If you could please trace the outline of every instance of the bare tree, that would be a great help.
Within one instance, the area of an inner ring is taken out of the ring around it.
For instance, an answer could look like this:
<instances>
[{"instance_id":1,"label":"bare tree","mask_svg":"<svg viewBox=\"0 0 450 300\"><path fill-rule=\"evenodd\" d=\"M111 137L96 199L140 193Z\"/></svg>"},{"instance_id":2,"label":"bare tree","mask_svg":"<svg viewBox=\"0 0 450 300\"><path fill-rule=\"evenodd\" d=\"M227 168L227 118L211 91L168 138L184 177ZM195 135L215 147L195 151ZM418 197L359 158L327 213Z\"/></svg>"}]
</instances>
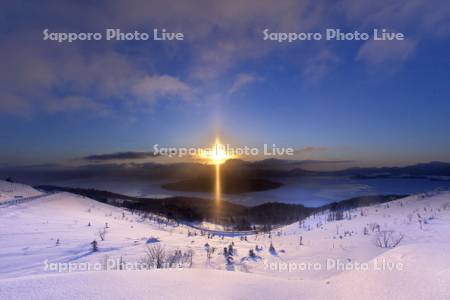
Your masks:
<instances>
[{"instance_id":1,"label":"bare tree","mask_svg":"<svg viewBox=\"0 0 450 300\"><path fill-rule=\"evenodd\" d=\"M205 249L207 258L207 262L211 262L210 261L215 250L215 248L210 246L207 242L205 245Z\"/></svg>"},{"instance_id":2,"label":"bare tree","mask_svg":"<svg viewBox=\"0 0 450 300\"><path fill-rule=\"evenodd\" d=\"M188 249L183 255L183 260L184 264L186 264L189 268L192 267L193 262L193 258L194 252L192 249Z\"/></svg>"},{"instance_id":3,"label":"bare tree","mask_svg":"<svg viewBox=\"0 0 450 300\"><path fill-rule=\"evenodd\" d=\"M99 230L98 234L102 242L103 240L104 242L106 235L107 231L105 230L107 229L102 229L104 230Z\"/></svg>"},{"instance_id":4,"label":"bare tree","mask_svg":"<svg viewBox=\"0 0 450 300\"><path fill-rule=\"evenodd\" d=\"M377 247L384 248L393 248L397 246L402 240L404 236L404 235L400 233L396 233L395 231L391 230L381 230L377 235L375 240L375 244Z\"/></svg>"},{"instance_id":5,"label":"bare tree","mask_svg":"<svg viewBox=\"0 0 450 300\"><path fill-rule=\"evenodd\" d=\"M153 267L159 269L164 267L164 265L166 257L166 252L164 247L159 244L149 247L147 247L146 254L146 260L147 264L149 267Z\"/></svg>"}]
</instances>

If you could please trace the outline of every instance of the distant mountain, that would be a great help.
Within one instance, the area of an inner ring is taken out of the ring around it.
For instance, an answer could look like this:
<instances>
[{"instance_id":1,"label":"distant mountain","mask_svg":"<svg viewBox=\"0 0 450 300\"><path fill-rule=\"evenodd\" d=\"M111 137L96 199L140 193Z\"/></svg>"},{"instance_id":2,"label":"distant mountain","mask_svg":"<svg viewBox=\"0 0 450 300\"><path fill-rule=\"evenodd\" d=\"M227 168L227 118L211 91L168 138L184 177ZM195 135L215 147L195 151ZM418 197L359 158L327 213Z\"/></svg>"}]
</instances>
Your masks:
<instances>
[{"instance_id":1,"label":"distant mountain","mask_svg":"<svg viewBox=\"0 0 450 300\"><path fill-rule=\"evenodd\" d=\"M129 163L125 164L94 164L78 166L46 165L20 167L4 166L0 167L0 178L10 178L15 181L36 185L50 182L77 179L102 178L153 179L173 181L191 179L200 177L211 176L211 166L198 163L178 163L170 164L148 163ZM426 178L432 180L450 180L450 163L440 162L423 163L404 167L385 167L351 168L338 171L309 171L304 167L313 164L319 164L336 163L332 161L267 159L258 161L246 161L238 159L233 159L228 161L221 166L221 171L225 176L238 174L242 178L271 179L285 177L295 177L329 175L330 176L351 176L362 179L371 178Z\"/></svg>"},{"instance_id":2,"label":"distant mountain","mask_svg":"<svg viewBox=\"0 0 450 300\"><path fill-rule=\"evenodd\" d=\"M427 163L422 163L409 166L401 167L383 167L375 168L377 167L365 168L352 168L339 171L332 172L328 172L328 174L339 175L348 175L355 176L361 178L390 178L394 177L411 178L417 178L430 177L430 179L441 177L446 177L450 176L450 163L442 162L431 162Z\"/></svg>"}]
</instances>

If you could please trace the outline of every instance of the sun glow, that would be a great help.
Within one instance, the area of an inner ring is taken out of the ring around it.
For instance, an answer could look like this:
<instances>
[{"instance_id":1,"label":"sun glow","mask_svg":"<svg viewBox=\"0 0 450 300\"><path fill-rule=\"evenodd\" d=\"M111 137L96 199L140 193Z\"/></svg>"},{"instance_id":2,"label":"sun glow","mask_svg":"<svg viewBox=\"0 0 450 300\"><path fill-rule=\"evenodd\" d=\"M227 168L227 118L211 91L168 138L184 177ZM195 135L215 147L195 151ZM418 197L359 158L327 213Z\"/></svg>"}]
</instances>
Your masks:
<instances>
[{"instance_id":1,"label":"sun glow","mask_svg":"<svg viewBox=\"0 0 450 300\"><path fill-rule=\"evenodd\" d=\"M206 159L209 164L217 165L221 165L222 164L228 160L233 158L236 156L230 155L227 151L226 146L220 143L220 141L217 137L215 143L211 148L210 151L205 152L200 156L205 159Z\"/></svg>"}]
</instances>

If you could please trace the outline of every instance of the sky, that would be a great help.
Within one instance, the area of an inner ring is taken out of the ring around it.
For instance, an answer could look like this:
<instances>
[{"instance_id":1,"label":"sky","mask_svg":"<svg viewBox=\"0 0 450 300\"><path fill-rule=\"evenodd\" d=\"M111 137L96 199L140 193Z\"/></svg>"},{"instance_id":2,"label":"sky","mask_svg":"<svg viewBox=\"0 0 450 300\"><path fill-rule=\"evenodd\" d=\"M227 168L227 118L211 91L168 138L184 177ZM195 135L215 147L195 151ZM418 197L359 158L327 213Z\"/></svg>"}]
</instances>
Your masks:
<instances>
[{"instance_id":1,"label":"sky","mask_svg":"<svg viewBox=\"0 0 450 300\"><path fill-rule=\"evenodd\" d=\"M111 1L17 1L1 4L0 21L0 164L17 165L57 163L62 164L81 161L86 157L121 152L150 152L155 145L178 147L202 147L210 145L216 136L233 145L261 147L265 143L296 149L294 159L349 160L368 165L399 165L431 161L450 161L450 7L446 1L355 1L291 1ZM371 32L375 27L405 34L404 41L299 41L290 43L264 40L263 29L273 32L323 32L328 28L339 28L345 32ZM184 41L75 41L71 43L43 40L43 29L53 32L105 32L105 28L117 28L124 32L140 31L152 34L154 28L184 33Z\"/></svg>"}]
</instances>

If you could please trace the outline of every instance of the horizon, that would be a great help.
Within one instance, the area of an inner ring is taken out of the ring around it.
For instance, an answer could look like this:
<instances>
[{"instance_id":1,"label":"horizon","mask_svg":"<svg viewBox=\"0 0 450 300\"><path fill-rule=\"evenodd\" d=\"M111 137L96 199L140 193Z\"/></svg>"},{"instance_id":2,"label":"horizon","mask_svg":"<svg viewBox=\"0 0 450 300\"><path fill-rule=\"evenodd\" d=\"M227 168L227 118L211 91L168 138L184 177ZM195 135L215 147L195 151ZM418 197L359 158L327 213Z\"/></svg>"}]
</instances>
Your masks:
<instances>
[{"instance_id":1,"label":"horizon","mask_svg":"<svg viewBox=\"0 0 450 300\"><path fill-rule=\"evenodd\" d=\"M407 164L396 164L374 165L369 163L357 161L321 160L313 160L306 159L302 160L294 159L274 158L274 157L259 159L248 159L237 157L228 159L222 164L228 164L234 161L253 164L270 161L280 164L280 166L287 164L291 164L295 166L290 169L299 169L307 171L324 172L342 171L354 169L370 169L399 168L441 164L450 165L449 161L426 161ZM102 159L92 161L80 159L73 163L63 163L41 164L27 165L5 164L0 164L0 171L19 170L26 172L35 170L46 171L51 171L56 169L61 171L79 168L112 167L110 166L125 167L131 166L140 167L149 167L161 165L172 166L190 164L207 166L212 164L196 159L189 159L178 161L169 160L167 161L159 161L151 160L147 161L121 160L110 160L102 161ZM120 155L126 152L118 152L104 155ZM272 166L275 168L278 166Z\"/></svg>"}]
</instances>

